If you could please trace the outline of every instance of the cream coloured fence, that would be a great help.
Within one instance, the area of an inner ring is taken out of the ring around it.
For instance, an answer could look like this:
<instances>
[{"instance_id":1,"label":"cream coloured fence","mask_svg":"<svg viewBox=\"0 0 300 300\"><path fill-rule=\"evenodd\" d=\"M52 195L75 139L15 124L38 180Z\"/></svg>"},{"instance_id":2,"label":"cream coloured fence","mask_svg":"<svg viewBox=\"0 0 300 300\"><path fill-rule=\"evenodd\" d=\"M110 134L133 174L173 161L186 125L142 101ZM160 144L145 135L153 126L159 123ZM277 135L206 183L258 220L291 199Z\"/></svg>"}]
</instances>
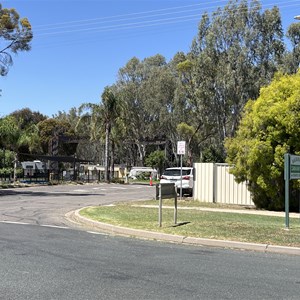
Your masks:
<instances>
[{"instance_id":1,"label":"cream coloured fence","mask_svg":"<svg viewBox=\"0 0 300 300\"><path fill-rule=\"evenodd\" d=\"M195 170L194 183L194 199L199 201L206 202L229 204L235 204L240 205L253 206L254 204L252 200L250 192L248 191L246 183L236 183L233 175L229 173L229 166L226 164L202 163L195 163L194 166Z\"/></svg>"}]
</instances>

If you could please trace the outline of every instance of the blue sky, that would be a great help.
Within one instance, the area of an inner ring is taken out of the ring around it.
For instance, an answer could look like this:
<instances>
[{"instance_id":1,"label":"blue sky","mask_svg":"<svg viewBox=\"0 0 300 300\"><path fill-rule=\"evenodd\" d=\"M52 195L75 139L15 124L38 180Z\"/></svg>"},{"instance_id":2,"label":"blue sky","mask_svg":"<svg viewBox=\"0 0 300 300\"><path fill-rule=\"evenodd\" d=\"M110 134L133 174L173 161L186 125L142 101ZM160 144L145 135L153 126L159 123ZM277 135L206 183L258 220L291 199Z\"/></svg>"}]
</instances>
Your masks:
<instances>
[{"instance_id":1,"label":"blue sky","mask_svg":"<svg viewBox=\"0 0 300 300\"><path fill-rule=\"evenodd\" d=\"M7 76L0 78L0 86L2 93L0 100L0 118L15 111L27 107L34 111L38 111L50 117L61 111L67 112L73 107L78 107L83 103L88 102L99 103L104 87L116 83L118 70L122 67L134 56L141 60L159 53L169 61L178 51L188 52L193 38L197 33L197 26L202 14L207 11L211 12L226 5L227 1L162 0L27 0L1 1L3 8L15 8L21 17L27 17L32 25L34 36L32 43L32 50L28 52L21 52L13 56L14 64ZM285 30L294 21L293 17L300 14L300 1L286 0L261 0L264 9L277 5L280 9Z\"/></svg>"}]
</instances>

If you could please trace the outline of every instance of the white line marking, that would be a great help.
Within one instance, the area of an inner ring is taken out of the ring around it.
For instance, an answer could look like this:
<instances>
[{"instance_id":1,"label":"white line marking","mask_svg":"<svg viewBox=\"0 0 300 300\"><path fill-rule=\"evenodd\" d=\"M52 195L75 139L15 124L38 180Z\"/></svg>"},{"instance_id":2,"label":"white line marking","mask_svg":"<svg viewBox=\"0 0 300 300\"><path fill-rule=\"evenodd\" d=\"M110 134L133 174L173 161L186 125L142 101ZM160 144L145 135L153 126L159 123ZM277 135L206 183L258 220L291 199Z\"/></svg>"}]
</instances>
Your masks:
<instances>
[{"instance_id":1,"label":"white line marking","mask_svg":"<svg viewBox=\"0 0 300 300\"><path fill-rule=\"evenodd\" d=\"M99 235L108 236L109 234L97 232L91 231L87 231L87 233L89 233Z\"/></svg>"},{"instance_id":2,"label":"white line marking","mask_svg":"<svg viewBox=\"0 0 300 300\"><path fill-rule=\"evenodd\" d=\"M7 221L0 221L2 223L12 224L27 225L31 225L28 223L21 222Z\"/></svg>"},{"instance_id":3,"label":"white line marking","mask_svg":"<svg viewBox=\"0 0 300 300\"><path fill-rule=\"evenodd\" d=\"M71 229L68 227L63 226L47 225L40 225L28 223L22 222L6 221L0 221L0 223L12 224L21 225L31 225L35 226L48 227L54 228L67 229Z\"/></svg>"},{"instance_id":4,"label":"white line marking","mask_svg":"<svg viewBox=\"0 0 300 300\"><path fill-rule=\"evenodd\" d=\"M39 226L46 227L54 228L65 229L69 229L69 227L62 226L50 225L41 225Z\"/></svg>"}]
</instances>

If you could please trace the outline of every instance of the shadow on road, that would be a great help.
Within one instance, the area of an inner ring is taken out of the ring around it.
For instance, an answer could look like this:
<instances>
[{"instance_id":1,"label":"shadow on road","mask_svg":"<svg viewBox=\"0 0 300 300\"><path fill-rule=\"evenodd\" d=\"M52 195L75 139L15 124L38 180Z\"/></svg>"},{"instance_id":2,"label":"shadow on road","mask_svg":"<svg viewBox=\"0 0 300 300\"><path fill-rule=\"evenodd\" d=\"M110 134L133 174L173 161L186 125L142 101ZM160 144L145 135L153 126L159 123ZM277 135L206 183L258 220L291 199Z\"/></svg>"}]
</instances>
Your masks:
<instances>
[{"instance_id":1,"label":"shadow on road","mask_svg":"<svg viewBox=\"0 0 300 300\"><path fill-rule=\"evenodd\" d=\"M0 190L0 197L3 196L12 196L17 195L34 196L38 197L47 196L71 196L78 197L86 196L84 197L91 196L105 196L105 194L101 193L84 193L80 192L76 193L72 192L51 192L31 191L27 191L21 190L23 191L14 190L10 190L2 189L4 190Z\"/></svg>"}]
</instances>

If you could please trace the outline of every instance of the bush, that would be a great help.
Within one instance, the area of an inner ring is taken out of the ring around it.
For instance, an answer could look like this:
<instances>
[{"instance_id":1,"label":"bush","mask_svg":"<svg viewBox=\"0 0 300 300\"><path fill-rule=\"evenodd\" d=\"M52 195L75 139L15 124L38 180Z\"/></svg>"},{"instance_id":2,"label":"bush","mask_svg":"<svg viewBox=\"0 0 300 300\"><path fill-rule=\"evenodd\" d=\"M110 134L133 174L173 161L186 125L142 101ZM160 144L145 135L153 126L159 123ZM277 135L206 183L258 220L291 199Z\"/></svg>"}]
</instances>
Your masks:
<instances>
[{"instance_id":1,"label":"bush","mask_svg":"<svg viewBox=\"0 0 300 300\"><path fill-rule=\"evenodd\" d=\"M261 89L260 96L256 101L249 101L246 106L237 132L235 137L226 140L225 145L227 152L227 157L226 161L232 166L231 172L235 177L238 182L249 181L249 189L253 197L253 201L258 208L277 210L283 210L285 202L284 159L284 154L289 153L300 154L300 141L299 137L300 131L300 73L292 75L287 75L277 74L270 86ZM290 210L299 211L299 202L296 190L300 187L298 181L292 181L291 186Z\"/></svg>"}]
</instances>

